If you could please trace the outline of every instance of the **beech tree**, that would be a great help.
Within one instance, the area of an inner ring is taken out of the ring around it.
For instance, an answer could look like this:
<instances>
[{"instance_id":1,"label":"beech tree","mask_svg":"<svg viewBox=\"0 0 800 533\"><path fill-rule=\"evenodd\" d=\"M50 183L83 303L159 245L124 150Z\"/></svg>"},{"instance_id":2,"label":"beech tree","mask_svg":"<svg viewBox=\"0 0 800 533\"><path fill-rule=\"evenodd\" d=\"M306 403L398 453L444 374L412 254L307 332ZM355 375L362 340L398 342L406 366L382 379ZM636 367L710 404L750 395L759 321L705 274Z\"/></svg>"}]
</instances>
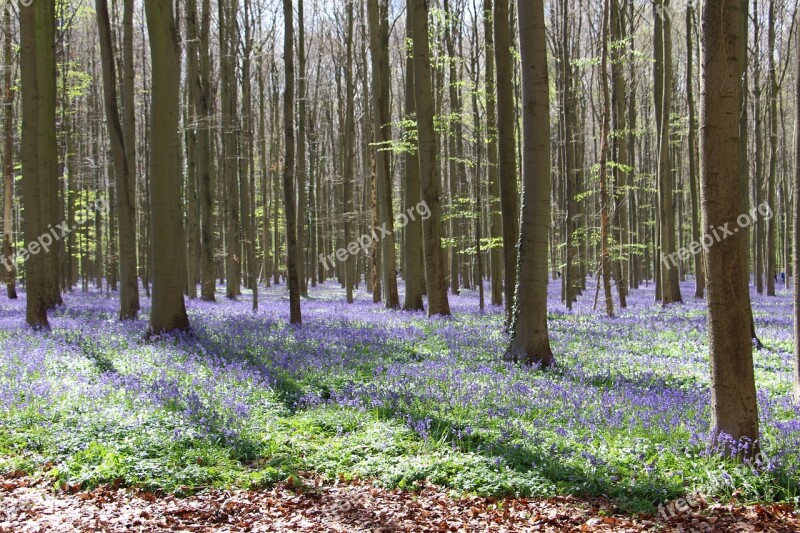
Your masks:
<instances>
[{"instance_id":1,"label":"beech tree","mask_svg":"<svg viewBox=\"0 0 800 533\"><path fill-rule=\"evenodd\" d=\"M741 77L743 60L741 53L742 19L745 15L740 0L706 0L702 20L702 40L703 56L701 78L701 192L704 223L714 228L735 222L740 212L739 186L739 117L742 99ZM708 248L704 253L708 310L709 345L711 362L712 424L712 440L728 451L744 439L751 441L750 453L756 453L759 432L750 325L749 307L742 304L747 301L748 287L740 258L742 236L732 235Z\"/></svg>"},{"instance_id":2,"label":"beech tree","mask_svg":"<svg viewBox=\"0 0 800 533\"><path fill-rule=\"evenodd\" d=\"M549 366L555 363L549 341L547 322L548 238L550 227L550 136L549 81L543 0L518 0L523 108L523 158L522 217L520 231L518 265L519 271L511 330L512 334L507 357L516 362Z\"/></svg>"},{"instance_id":3,"label":"beech tree","mask_svg":"<svg viewBox=\"0 0 800 533\"><path fill-rule=\"evenodd\" d=\"M184 300L184 269L175 266L184 264L183 242L184 236L182 217L183 208L180 190L180 171L178 154L180 99L180 51L172 3L159 0L145 0L145 5L152 66L150 136L150 200L152 224L155 229L152 236L153 258L153 291L149 333L155 335L177 331L188 331L190 327Z\"/></svg>"}]
</instances>

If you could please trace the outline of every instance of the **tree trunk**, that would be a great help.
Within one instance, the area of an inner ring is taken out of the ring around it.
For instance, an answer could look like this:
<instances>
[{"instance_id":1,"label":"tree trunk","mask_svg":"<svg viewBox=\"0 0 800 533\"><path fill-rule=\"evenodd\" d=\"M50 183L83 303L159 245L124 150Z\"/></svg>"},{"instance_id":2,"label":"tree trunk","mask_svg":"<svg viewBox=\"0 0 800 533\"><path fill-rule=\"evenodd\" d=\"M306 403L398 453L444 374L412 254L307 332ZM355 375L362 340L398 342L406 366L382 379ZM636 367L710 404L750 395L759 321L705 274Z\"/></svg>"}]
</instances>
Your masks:
<instances>
[{"instance_id":1,"label":"tree trunk","mask_svg":"<svg viewBox=\"0 0 800 533\"><path fill-rule=\"evenodd\" d=\"M152 236L153 262L153 295L149 334L154 335L175 331L188 331L190 327L183 296L184 278L182 269L175 266L182 264L184 239L182 221L182 202L180 194L179 141L180 79L180 54L172 3L158 0L146 0L145 5L152 62L150 157L150 198L152 226L156 229Z\"/></svg>"},{"instance_id":2,"label":"tree trunk","mask_svg":"<svg viewBox=\"0 0 800 533\"><path fill-rule=\"evenodd\" d=\"M343 244L345 248L355 241L355 228L358 217L354 205L354 162L355 154L354 150L355 136L354 98L353 52L354 24L353 3L349 1L346 5L346 20L345 37L346 41L345 92L345 110L343 140L343 164L344 240ZM356 266L356 256L348 252L344 265L346 297L348 303L353 303L353 293L356 282L357 271Z\"/></svg>"},{"instance_id":3,"label":"tree trunk","mask_svg":"<svg viewBox=\"0 0 800 533\"><path fill-rule=\"evenodd\" d=\"M613 187L614 223L618 250L614 261L613 270L619 296L620 308L627 308L626 295L627 284L626 269L628 250L626 244L628 239L625 222L627 218L627 190L629 170L628 152L625 134L627 130L625 96L625 83L623 65L626 53L626 46L624 40L624 22L619 0L612 0L610 27L613 48L611 72L612 78L612 106L613 122L612 151L614 159L613 176Z\"/></svg>"},{"instance_id":4,"label":"tree trunk","mask_svg":"<svg viewBox=\"0 0 800 533\"><path fill-rule=\"evenodd\" d=\"M403 310L424 310L423 296L425 277L423 258L423 237L422 233L423 221L418 217L411 218L405 228L405 236L403 250L403 269L405 280L405 290ZM405 151L404 160L404 185L403 208L405 213L413 212L421 201L420 168L419 153L415 148ZM406 81L404 91L405 117L406 121L416 120L416 111L413 54L411 46L407 46L406 51L405 73ZM410 41L413 37L411 17L407 16L406 38ZM410 4L407 10L410 14Z\"/></svg>"},{"instance_id":5,"label":"tree trunk","mask_svg":"<svg viewBox=\"0 0 800 533\"><path fill-rule=\"evenodd\" d=\"M12 242L13 236L14 166L14 122L13 59L14 55L13 46L13 25L10 6L5 6L3 18L4 36L4 60L5 68L3 93L4 101L4 155L3 168L4 190L3 219L3 256L5 260L7 295L10 299L17 299L16 284L16 263L12 260L13 252Z\"/></svg>"},{"instance_id":6,"label":"tree trunk","mask_svg":"<svg viewBox=\"0 0 800 533\"><path fill-rule=\"evenodd\" d=\"M794 353L795 357L794 380L794 403L800 407L800 283L798 283L798 273L800 273L800 135L795 135L795 171L793 191L794 201L793 234L793 242L792 246L794 253L793 257L792 272L794 278ZM796 115L796 131L800 133L800 75L797 79L795 99L796 105L795 111ZM800 72L800 32L796 32L795 54L797 65L797 72ZM800 22L800 15L797 20Z\"/></svg>"},{"instance_id":7,"label":"tree trunk","mask_svg":"<svg viewBox=\"0 0 800 533\"><path fill-rule=\"evenodd\" d=\"M604 11L602 27L602 51L600 81L603 97L602 123L599 156L600 207L601 211L601 272L606 308L607 317L614 317L613 301L610 282L611 274L611 265L608 245L609 233L609 219L610 205L607 181L607 159L611 109L608 82L609 27L610 9L610 0L604 0Z\"/></svg>"},{"instance_id":8,"label":"tree trunk","mask_svg":"<svg viewBox=\"0 0 800 533\"><path fill-rule=\"evenodd\" d=\"M544 0L518 0L520 36L523 112L523 162L522 217L519 244L518 266L519 270L510 342L507 357L514 361L547 367L555 364L549 341L547 322L547 286L548 282L547 245L550 228L550 196L551 192L549 83L544 10Z\"/></svg>"},{"instance_id":9,"label":"tree trunk","mask_svg":"<svg viewBox=\"0 0 800 533\"><path fill-rule=\"evenodd\" d=\"M497 66L497 82L499 174L503 236L505 275L504 286L507 323L511 322L516 282L516 248L519 237L519 203L517 185L517 168L515 134L515 125L516 121L514 100L513 69L511 53L512 45L509 16L509 0L494 0L494 11L493 16L496 66Z\"/></svg>"},{"instance_id":10,"label":"tree trunk","mask_svg":"<svg viewBox=\"0 0 800 533\"><path fill-rule=\"evenodd\" d=\"M697 185L697 168L698 164L697 139L697 128L694 92L694 75L693 62L695 50L692 37L694 30L694 8L688 4L686 14L687 74L687 97L689 129L688 134L688 142L689 176L691 203L691 234L692 242L700 242L700 235L701 223L699 209ZM703 298L705 283L701 253L693 254L695 282L695 298Z\"/></svg>"},{"instance_id":11,"label":"tree trunk","mask_svg":"<svg viewBox=\"0 0 800 533\"><path fill-rule=\"evenodd\" d=\"M134 320L138 317L139 304L135 234L136 217L135 212L135 175L132 174L128 163L136 157L129 158L129 151L125 140L132 141L134 136L125 136L117 102L117 71L113 48L113 40L107 0L96 0L96 11L99 31L103 81L104 103L108 133L110 141L116 181L116 200L118 224L120 268L120 320ZM133 9L132 1L128 1L124 7ZM113 234L108 239L113 243Z\"/></svg>"},{"instance_id":12,"label":"tree trunk","mask_svg":"<svg viewBox=\"0 0 800 533\"><path fill-rule=\"evenodd\" d=\"M659 0L654 6L655 19L654 36L655 61L654 66L654 99L656 115L658 163L657 167L658 179L660 231L661 248L659 257L661 266L660 286L662 291L661 300L663 305L680 302L679 270L675 263L675 217L673 197L674 191L674 182L671 153L671 121L673 80L672 71L672 47L671 38L672 28L670 0Z\"/></svg>"},{"instance_id":13,"label":"tree trunk","mask_svg":"<svg viewBox=\"0 0 800 533\"><path fill-rule=\"evenodd\" d=\"M379 224L384 225L389 234L384 236L380 243L382 256L382 273L384 292L384 301L387 308L399 308L399 300L397 288L396 259L394 229L394 218L392 204L392 187L388 145L391 141L390 76L388 1L368 0L368 9L370 36L370 48L372 60L372 95L374 142L376 146L374 153L376 161L376 189L379 218Z\"/></svg>"},{"instance_id":14,"label":"tree trunk","mask_svg":"<svg viewBox=\"0 0 800 533\"><path fill-rule=\"evenodd\" d=\"M770 158L769 162L767 202L772 211L777 214L776 205L776 181L778 150L778 119L777 104L779 89L775 61L776 46L775 27L775 0L769 0L768 30L768 59L769 71L768 80L770 136L769 141ZM776 260L776 232L777 216L772 216L766 221L767 227L766 252L766 272L767 296L775 296Z\"/></svg>"},{"instance_id":15,"label":"tree trunk","mask_svg":"<svg viewBox=\"0 0 800 533\"><path fill-rule=\"evenodd\" d=\"M412 21L415 98L417 115L419 171L421 179L422 196L430 214L423 222L423 237L426 285L428 296L428 316L438 315L449 316L450 312L441 246L441 231L439 185L439 161L436 135L434 129L434 106L431 73L431 58L429 46L429 26L428 22L429 8L427 0L409 0L409 11Z\"/></svg>"},{"instance_id":16,"label":"tree trunk","mask_svg":"<svg viewBox=\"0 0 800 533\"><path fill-rule=\"evenodd\" d=\"M486 45L486 63L485 68L487 139L486 143L489 187L489 215L491 246L490 258L491 264L491 301L492 305L498 306L503 304L503 249L499 243L502 238L502 224L500 200L500 186L498 168L497 135L497 107L495 75L495 56L493 26L492 18L493 8L492 0L484 0L483 6L484 14L484 38Z\"/></svg>"},{"instance_id":17,"label":"tree trunk","mask_svg":"<svg viewBox=\"0 0 800 533\"><path fill-rule=\"evenodd\" d=\"M307 132L307 91L306 68L305 35L304 8L304 0L298 0L298 36L297 40L298 50L298 120L297 143L297 227L298 273L301 295L308 296L308 288L306 268L305 225L307 214L306 176L307 172L306 154Z\"/></svg>"},{"instance_id":18,"label":"tree trunk","mask_svg":"<svg viewBox=\"0 0 800 533\"><path fill-rule=\"evenodd\" d=\"M294 48L293 43L294 33L292 0L283 0L283 9L285 21L284 38L285 85L284 100L284 121L285 149L283 175L283 191L286 231L286 241L287 283L290 295L290 323L299 326L302 322L300 302L300 285L297 264L297 247L294 169L295 163L294 106L294 77Z\"/></svg>"},{"instance_id":19,"label":"tree trunk","mask_svg":"<svg viewBox=\"0 0 800 533\"><path fill-rule=\"evenodd\" d=\"M707 0L703 13L702 29L703 39L701 134L701 188L704 224L714 228L736 220L740 213L739 186L739 116L741 112L742 88L740 83L742 58L740 44L743 12L741 0ZM712 441L728 452L744 438L751 443L749 453L757 452L758 416L751 341L749 307L745 305L748 289L740 259L741 249L740 235L732 235L708 248L704 256L707 283L708 319L712 392Z\"/></svg>"},{"instance_id":20,"label":"tree trunk","mask_svg":"<svg viewBox=\"0 0 800 533\"><path fill-rule=\"evenodd\" d=\"M31 7L20 10L20 64L22 107L22 132L21 147L23 206L26 214L23 220L23 228L25 244L28 251L42 234L41 202L39 173L37 167L39 152L39 129L48 127L40 123L40 98L38 78L38 63L42 61L37 52L37 40L52 42L53 34L39 25L41 17L52 17L52 4L40 2ZM25 256L26 276L26 323L36 330L50 330L47 315L48 301L46 289L46 256L40 253L29 253Z\"/></svg>"}]
</instances>

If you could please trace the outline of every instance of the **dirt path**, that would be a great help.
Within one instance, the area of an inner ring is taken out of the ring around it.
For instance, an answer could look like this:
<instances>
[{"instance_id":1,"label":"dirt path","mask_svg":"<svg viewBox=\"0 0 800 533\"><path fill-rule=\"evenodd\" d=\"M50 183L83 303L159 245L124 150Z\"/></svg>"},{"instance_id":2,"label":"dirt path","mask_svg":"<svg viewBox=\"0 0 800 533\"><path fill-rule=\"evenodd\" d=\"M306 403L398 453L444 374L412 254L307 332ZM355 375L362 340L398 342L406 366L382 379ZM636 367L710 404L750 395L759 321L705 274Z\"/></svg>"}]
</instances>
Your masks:
<instances>
[{"instance_id":1,"label":"dirt path","mask_svg":"<svg viewBox=\"0 0 800 533\"><path fill-rule=\"evenodd\" d=\"M204 532L277 532L300 531L363 532L430 532L463 531L521 532L532 531L572 532L595 531L764 531L787 532L800 531L800 517L787 506L740 507L698 504L696 509L677 515L667 522L663 517L627 516L615 512L609 502L562 497L539 500L494 500L482 498L453 499L432 485L417 493L376 489L366 482L326 483L307 478L301 491L285 483L265 491L209 491L196 496L181 498L123 489L101 488L91 492L55 491L45 482L24 478L0 478L0 533L67 532L154 532L181 531Z\"/></svg>"}]
</instances>

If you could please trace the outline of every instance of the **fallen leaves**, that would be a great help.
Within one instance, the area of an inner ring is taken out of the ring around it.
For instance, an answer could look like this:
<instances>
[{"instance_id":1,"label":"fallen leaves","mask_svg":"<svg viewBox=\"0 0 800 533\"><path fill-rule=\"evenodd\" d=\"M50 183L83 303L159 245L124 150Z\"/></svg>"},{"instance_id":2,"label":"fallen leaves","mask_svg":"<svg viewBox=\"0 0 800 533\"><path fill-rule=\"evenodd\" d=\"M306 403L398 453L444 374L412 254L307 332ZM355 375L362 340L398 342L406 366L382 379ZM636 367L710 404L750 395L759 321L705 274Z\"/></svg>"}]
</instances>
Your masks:
<instances>
[{"instance_id":1,"label":"fallen leaves","mask_svg":"<svg viewBox=\"0 0 800 533\"><path fill-rule=\"evenodd\" d=\"M669 517L629 516L616 513L609 502L596 499L585 500L573 497L557 497L539 500L525 499L451 498L442 489L426 484L416 493L379 489L365 481L326 483L319 478L305 474L265 491L211 490L195 496L183 498L109 486L90 491L55 491L46 481L17 476L0 478L0 532L29 533L57 531L150 532L188 531L207 532L259 532L312 531L385 533L410 531L417 532L588 532L611 531L636 532L656 530L696 532L717 531L759 531L790 532L800 530L800 519L790 505L760 505L745 507L717 504Z\"/></svg>"}]
</instances>

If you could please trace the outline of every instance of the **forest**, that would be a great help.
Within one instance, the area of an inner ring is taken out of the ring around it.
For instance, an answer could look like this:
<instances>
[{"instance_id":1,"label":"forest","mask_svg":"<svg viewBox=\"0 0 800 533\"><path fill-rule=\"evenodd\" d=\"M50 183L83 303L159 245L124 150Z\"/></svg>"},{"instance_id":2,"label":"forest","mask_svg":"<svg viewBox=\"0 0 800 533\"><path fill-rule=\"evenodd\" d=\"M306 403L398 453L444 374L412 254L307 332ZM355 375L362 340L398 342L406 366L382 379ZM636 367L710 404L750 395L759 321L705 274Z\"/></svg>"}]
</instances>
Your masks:
<instances>
[{"instance_id":1,"label":"forest","mask_svg":"<svg viewBox=\"0 0 800 533\"><path fill-rule=\"evenodd\" d=\"M74 531L800 531L800 188L800 14L796 0L1 0L0 5L0 184L2 211L0 322L0 532Z\"/></svg>"}]
</instances>

